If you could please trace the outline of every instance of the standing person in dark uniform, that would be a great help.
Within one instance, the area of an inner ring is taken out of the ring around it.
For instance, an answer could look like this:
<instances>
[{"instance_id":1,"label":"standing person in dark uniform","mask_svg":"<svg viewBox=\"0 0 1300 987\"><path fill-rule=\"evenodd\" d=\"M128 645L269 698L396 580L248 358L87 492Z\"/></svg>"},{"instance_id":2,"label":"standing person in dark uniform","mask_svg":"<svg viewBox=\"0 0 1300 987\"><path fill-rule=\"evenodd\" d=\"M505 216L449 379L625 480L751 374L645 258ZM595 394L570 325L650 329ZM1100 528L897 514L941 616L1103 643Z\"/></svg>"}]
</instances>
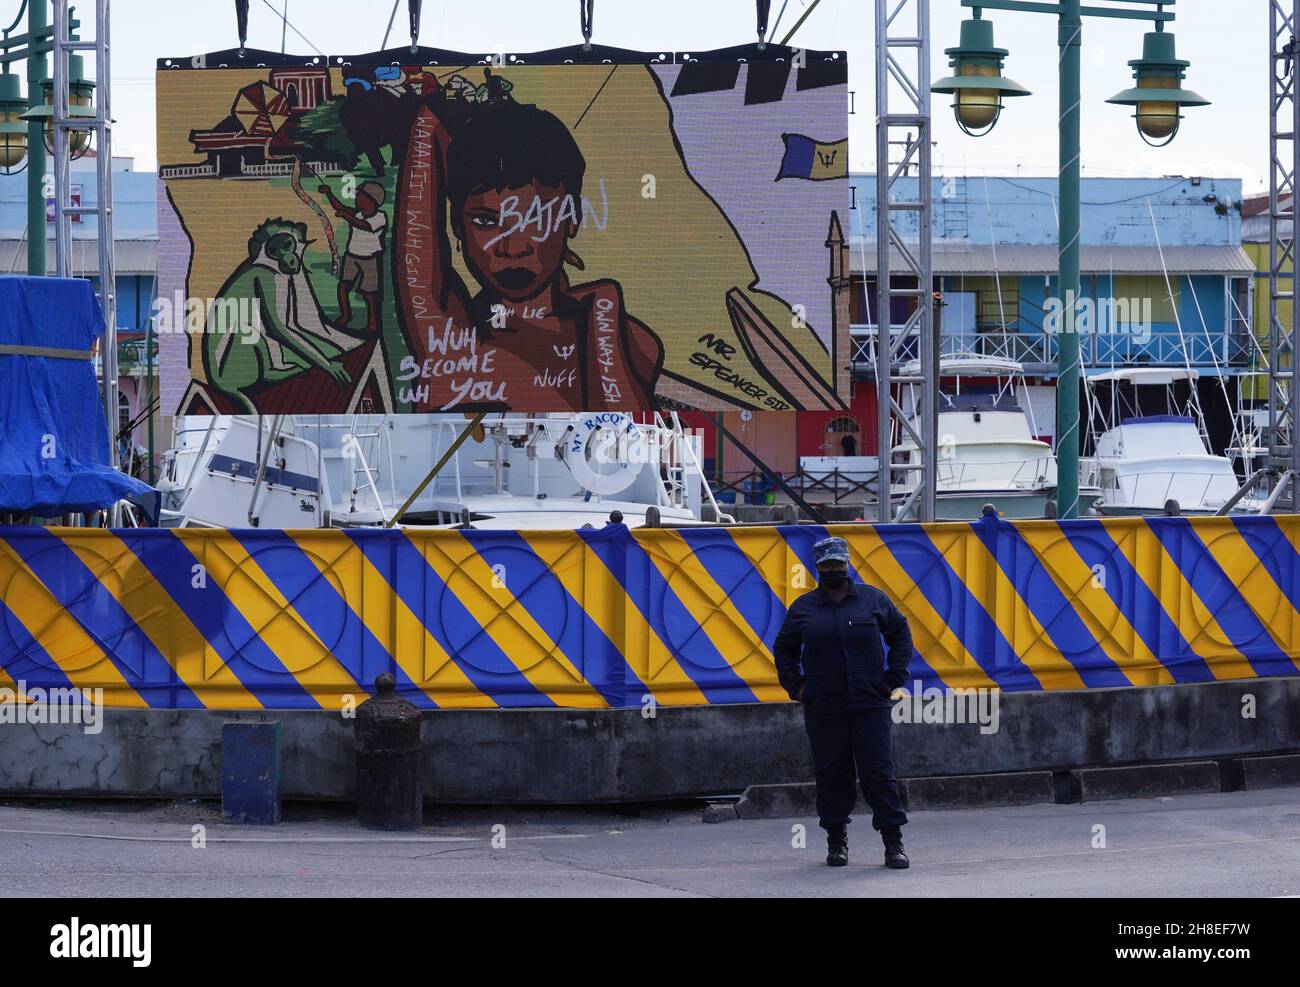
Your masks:
<instances>
[{"instance_id":1,"label":"standing person in dark uniform","mask_svg":"<svg viewBox=\"0 0 1300 987\"><path fill-rule=\"evenodd\" d=\"M833 537L820 540L813 547L819 587L799 598L790 607L773 647L780 682L792 699L802 702L814 763L820 824L827 832L827 865L842 866L848 863L847 828L856 799L854 765L867 803L873 811L873 828L881 833L887 866L898 870L910 866L901 838L901 826L908 822L901 803L892 757L892 692L906 682L913 649L907 620L880 590L853 582L848 572L849 554L845 539ZM887 662L881 638L888 647Z\"/></svg>"}]
</instances>

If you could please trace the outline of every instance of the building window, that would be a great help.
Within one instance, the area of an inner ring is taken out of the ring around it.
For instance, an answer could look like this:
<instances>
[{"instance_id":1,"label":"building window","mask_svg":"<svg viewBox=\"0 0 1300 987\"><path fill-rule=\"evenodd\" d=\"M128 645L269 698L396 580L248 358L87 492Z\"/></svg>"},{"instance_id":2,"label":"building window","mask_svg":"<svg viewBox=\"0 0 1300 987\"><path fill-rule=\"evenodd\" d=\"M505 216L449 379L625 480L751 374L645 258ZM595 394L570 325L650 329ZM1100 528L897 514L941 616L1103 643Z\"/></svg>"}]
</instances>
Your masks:
<instances>
[{"instance_id":1,"label":"building window","mask_svg":"<svg viewBox=\"0 0 1300 987\"><path fill-rule=\"evenodd\" d=\"M1180 277L1171 274L1168 285L1163 275L1133 276L1122 276L1114 278L1113 298L1117 300L1126 300L1130 311L1129 322L1143 321L1149 300L1152 323L1172 324L1176 322L1175 314L1180 300ZM1100 292L1105 283L1100 277L1097 285ZM1169 292L1172 286L1172 300Z\"/></svg>"},{"instance_id":2,"label":"building window","mask_svg":"<svg viewBox=\"0 0 1300 987\"><path fill-rule=\"evenodd\" d=\"M1013 329L1018 320L1019 308L1018 280L1013 278L1001 279L1000 292L998 283L991 279L987 287L979 290L977 298L977 327L991 329Z\"/></svg>"},{"instance_id":3,"label":"building window","mask_svg":"<svg viewBox=\"0 0 1300 987\"><path fill-rule=\"evenodd\" d=\"M981 277L963 277L956 287L955 292L975 293L975 323L977 329L986 331L1015 330L1019 319L1019 277L1009 276L999 278L985 276Z\"/></svg>"}]
</instances>

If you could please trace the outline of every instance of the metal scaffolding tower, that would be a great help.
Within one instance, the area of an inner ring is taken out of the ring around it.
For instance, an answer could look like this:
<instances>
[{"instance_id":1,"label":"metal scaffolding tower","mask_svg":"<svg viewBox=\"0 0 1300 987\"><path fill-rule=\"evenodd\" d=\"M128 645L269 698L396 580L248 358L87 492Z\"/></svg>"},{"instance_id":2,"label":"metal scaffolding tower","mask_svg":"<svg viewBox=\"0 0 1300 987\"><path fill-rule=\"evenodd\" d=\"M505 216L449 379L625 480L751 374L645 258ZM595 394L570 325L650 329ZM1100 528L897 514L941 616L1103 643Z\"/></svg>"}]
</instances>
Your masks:
<instances>
[{"instance_id":1,"label":"metal scaffolding tower","mask_svg":"<svg viewBox=\"0 0 1300 987\"><path fill-rule=\"evenodd\" d=\"M1300 321L1300 308L1295 303L1295 231L1294 226L1296 177L1300 170L1300 105L1296 91L1296 38L1300 0L1270 0L1270 61L1269 322L1267 353L1268 373L1268 463L1279 475L1270 499L1271 508L1292 514L1297 506L1296 486L1300 471L1300 446L1296 440L1296 390L1294 384L1294 355ZM1282 312L1286 302L1290 312Z\"/></svg>"},{"instance_id":2,"label":"metal scaffolding tower","mask_svg":"<svg viewBox=\"0 0 1300 987\"><path fill-rule=\"evenodd\" d=\"M72 270L72 217L95 216L98 251L98 292L106 329L101 340L101 389L112 466L117 467L118 378L116 323L116 292L114 251L109 28L110 0L95 0L94 41L71 40L69 0L53 0L53 154L55 254L57 277L69 277ZM71 196L69 139L76 130L94 134L97 180L95 205L74 205ZM94 116L73 116L69 104L69 55L74 52L94 52L96 95Z\"/></svg>"},{"instance_id":3,"label":"metal scaffolding tower","mask_svg":"<svg viewBox=\"0 0 1300 987\"><path fill-rule=\"evenodd\" d=\"M938 402L938 349L933 312L929 0L875 0L876 68L876 336L875 355L878 416L879 518L883 522L906 519L911 511L919 521L934 521ZM901 471L890 464L895 422L920 450L920 467ZM919 376L906 377L899 375L899 352L910 338L917 341ZM919 404L914 421L897 402L894 387L919 382ZM901 279L914 280L914 286L895 285L891 269L891 249L902 258ZM896 481L912 488L895 510L890 494ZM899 325L894 325L894 300L906 300L910 314ZM899 161L890 161L893 146L901 147ZM910 236L910 217L915 216L916 234ZM890 102L897 102L903 112L892 112ZM891 86L896 86L899 95L891 99ZM915 195L905 194L915 181Z\"/></svg>"}]
</instances>

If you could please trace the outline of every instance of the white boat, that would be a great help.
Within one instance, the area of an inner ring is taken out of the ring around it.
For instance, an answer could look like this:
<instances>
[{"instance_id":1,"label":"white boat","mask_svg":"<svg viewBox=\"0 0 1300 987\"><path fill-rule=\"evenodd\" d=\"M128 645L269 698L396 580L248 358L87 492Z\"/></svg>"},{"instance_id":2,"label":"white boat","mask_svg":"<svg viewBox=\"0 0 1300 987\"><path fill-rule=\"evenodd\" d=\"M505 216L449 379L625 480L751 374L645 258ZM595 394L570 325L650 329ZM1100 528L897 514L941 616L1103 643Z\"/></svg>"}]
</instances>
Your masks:
<instances>
[{"instance_id":1,"label":"white boat","mask_svg":"<svg viewBox=\"0 0 1300 987\"><path fill-rule=\"evenodd\" d=\"M457 527L467 524L477 529L601 527L617 514L630 528L650 524L698 524L706 503L721 522L735 520L719 510L701 471L698 436L687 433L674 415L639 423L624 414L487 416L430 481L428 474L470 423L461 415L387 416L196 416L176 418L173 448L165 454L159 487L163 494L163 523L172 526L301 528L394 525L400 527Z\"/></svg>"},{"instance_id":2,"label":"white boat","mask_svg":"<svg viewBox=\"0 0 1300 987\"><path fill-rule=\"evenodd\" d=\"M1081 462L1081 469L1096 477L1102 492L1095 510L1106 516L1163 514L1173 500L1179 513L1197 515L1217 513L1242 485L1230 459L1210 453L1202 412L1194 390L1199 373L1193 368L1134 367L1109 371L1088 377L1086 386L1091 414L1094 454ZM1126 385L1149 392L1157 388L1164 388L1164 414L1141 414L1152 407L1152 400L1129 399L1121 388ZM1188 398L1180 403L1175 398L1174 387L1183 381L1191 388ZM1096 391L1101 383L1112 386L1107 401L1100 400ZM1259 509L1253 499L1237 505L1242 511Z\"/></svg>"},{"instance_id":3,"label":"white boat","mask_svg":"<svg viewBox=\"0 0 1300 987\"><path fill-rule=\"evenodd\" d=\"M1021 363L1000 357L956 356L940 361L939 378L955 378L953 390L939 393L936 465L936 519L941 520L972 520L980 516L985 504L990 504L1005 518L1040 518L1046 516L1057 486L1057 464L1051 445L1036 438ZM891 450L894 480L890 485L894 501L905 503L915 490L920 478L921 453L905 428ZM994 379L994 386L973 389L962 384L970 378ZM913 428L920 429L916 415L917 389L912 389L909 416ZM915 361L900 368L903 376L920 376L919 363ZM915 517L915 511L909 508L907 518ZM1081 500L1091 501L1081 490Z\"/></svg>"}]
</instances>

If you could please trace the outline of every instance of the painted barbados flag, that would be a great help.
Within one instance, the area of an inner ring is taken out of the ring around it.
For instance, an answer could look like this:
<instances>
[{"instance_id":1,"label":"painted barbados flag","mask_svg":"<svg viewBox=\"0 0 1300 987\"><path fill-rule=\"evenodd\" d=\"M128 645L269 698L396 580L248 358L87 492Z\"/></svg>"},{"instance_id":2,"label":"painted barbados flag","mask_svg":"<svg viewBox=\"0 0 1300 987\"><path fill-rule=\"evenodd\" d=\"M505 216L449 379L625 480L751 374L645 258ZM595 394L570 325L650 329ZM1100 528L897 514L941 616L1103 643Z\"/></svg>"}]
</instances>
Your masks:
<instances>
[{"instance_id":1,"label":"painted barbados flag","mask_svg":"<svg viewBox=\"0 0 1300 987\"><path fill-rule=\"evenodd\" d=\"M785 149L779 172L775 179L794 178L818 181L842 178L847 178L847 138L831 143L819 142L800 134L782 133Z\"/></svg>"}]
</instances>

